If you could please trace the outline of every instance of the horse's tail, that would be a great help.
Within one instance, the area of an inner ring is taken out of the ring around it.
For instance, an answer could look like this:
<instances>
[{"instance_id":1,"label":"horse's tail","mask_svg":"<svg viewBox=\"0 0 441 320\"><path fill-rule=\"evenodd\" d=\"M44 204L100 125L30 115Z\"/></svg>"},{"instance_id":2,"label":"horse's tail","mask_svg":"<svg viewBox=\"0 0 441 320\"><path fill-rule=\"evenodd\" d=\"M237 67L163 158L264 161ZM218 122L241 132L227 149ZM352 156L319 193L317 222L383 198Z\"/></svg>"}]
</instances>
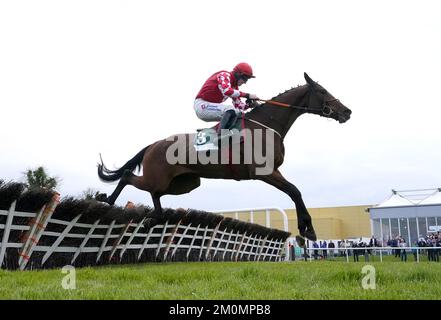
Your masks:
<instances>
[{"instance_id":1,"label":"horse's tail","mask_svg":"<svg viewBox=\"0 0 441 320\"><path fill-rule=\"evenodd\" d=\"M104 164L101 157L101 164L98 164L98 174L99 178L103 181L108 182L119 180L122 176L125 170L133 171L137 168L140 169L141 165L144 155L145 151L149 148L149 145L139 152L130 160L122 167L116 170L109 170Z\"/></svg>"}]
</instances>

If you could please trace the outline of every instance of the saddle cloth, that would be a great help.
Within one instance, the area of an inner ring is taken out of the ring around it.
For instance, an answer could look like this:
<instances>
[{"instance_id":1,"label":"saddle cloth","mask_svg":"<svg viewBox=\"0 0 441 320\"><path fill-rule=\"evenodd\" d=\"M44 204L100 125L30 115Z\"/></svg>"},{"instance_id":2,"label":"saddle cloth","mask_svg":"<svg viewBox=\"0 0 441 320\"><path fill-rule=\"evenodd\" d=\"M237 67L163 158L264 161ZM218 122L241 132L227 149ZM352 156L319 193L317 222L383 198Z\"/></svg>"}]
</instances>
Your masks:
<instances>
[{"instance_id":1,"label":"saddle cloth","mask_svg":"<svg viewBox=\"0 0 441 320\"><path fill-rule=\"evenodd\" d=\"M230 135L223 135L219 138L217 133L218 123L215 127L209 128L197 129L197 133L194 139L193 144L197 152L198 151L219 150L219 143L224 139L235 136L241 134L242 129L242 116L238 116L233 124L230 129ZM242 140L238 139L232 139L233 143L242 142Z\"/></svg>"}]
</instances>

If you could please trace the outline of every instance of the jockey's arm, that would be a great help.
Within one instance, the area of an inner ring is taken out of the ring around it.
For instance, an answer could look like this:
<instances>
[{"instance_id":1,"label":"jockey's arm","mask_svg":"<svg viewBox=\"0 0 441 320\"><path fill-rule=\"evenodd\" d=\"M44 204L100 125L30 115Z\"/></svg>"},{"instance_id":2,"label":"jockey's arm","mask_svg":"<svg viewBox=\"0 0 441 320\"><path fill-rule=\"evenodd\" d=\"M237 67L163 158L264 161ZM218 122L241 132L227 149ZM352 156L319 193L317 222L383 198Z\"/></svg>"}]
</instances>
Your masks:
<instances>
[{"instance_id":1,"label":"jockey's arm","mask_svg":"<svg viewBox=\"0 0 441 320\"><path fill-rule=\"evenodd\" d=\"M223 95L229 97L233 99L233 103L236 100L240 100L239 98L248 96L248 94L240 91L236 89L232 88L231 83L230 76L227 72L222 72L217 76L218 86L219 90L221 91ZM235 105L236 107L236 102Z\"/></svg>"},{"instance_id":2,"label":"jockey's arm","mask_svg":"<svg viewBox=\"0 0 441 320\"><path fill-rule=\"evenodd\" d=\"M242 110L246 110L247 108L247 104L240 100L240 98L233 98L232 101L233 99L233 104L235 108Z\"/></svg>"}]
</instances>

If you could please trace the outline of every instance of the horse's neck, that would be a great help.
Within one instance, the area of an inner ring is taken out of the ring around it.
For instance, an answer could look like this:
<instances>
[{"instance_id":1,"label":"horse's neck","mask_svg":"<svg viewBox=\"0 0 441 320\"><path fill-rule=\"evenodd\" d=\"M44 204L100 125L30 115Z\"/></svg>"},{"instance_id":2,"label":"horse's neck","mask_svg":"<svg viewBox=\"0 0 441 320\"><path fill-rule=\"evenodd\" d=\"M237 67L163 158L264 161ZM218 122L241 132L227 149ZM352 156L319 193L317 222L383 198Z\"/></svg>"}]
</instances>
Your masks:
<instances>
[{"instance_id":1,"label":"horse's neck","mask_svg":"<svg viewBox=\"0 0 441 320\"><path fill-rule=\"evenodd\" d=\"M293 108L281 107L266 103L246 114L248 118L257 121L277 131L284 138L288 131L299 116L305 111ZM287 91L272 99L275 101L285 103L290 105L303 106L306 100L306 96L308 92L307 86L301 86Z\"/></svg>"}]
</instances>

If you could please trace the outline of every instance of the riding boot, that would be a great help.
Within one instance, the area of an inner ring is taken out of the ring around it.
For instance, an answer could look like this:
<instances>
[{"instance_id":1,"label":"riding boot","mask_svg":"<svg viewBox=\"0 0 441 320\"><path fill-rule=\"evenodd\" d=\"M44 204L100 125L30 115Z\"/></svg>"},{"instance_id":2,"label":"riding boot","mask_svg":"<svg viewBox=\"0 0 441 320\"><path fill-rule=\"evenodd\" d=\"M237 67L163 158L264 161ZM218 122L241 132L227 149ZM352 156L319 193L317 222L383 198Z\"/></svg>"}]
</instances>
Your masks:
<instances>
[{"instance_id":1,"label":"riding boot","mask_svg":"<svg viewBox=\"0 0 441 320\"><path fill-rule=\"evenodd\" d=\"M233 110L227 110L223 115L218 126L218 127L217 131L219 139L221 138L222 129L230 129L234 123L237 117L236 112Z\"/></svg>"}]
</instances>

